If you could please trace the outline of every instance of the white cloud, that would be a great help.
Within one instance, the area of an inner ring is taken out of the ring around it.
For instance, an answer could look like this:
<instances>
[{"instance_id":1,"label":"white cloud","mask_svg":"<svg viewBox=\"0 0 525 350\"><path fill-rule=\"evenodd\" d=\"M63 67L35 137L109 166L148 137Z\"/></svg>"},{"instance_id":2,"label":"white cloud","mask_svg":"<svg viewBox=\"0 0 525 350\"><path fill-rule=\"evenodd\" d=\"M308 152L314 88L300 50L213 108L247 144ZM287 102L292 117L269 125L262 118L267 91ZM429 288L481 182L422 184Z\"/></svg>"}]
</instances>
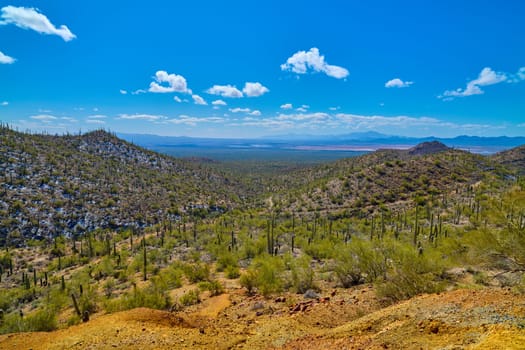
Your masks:
<instances>
[{"instance_id":1,"label":"white cloud","mask_svg":"<svg viewBox=\"0 0 525 350\"><path fill-rule=\"evenodd\" d=\"M207 105L207 103L203 98L198 95L194 94L193 96L192 94L192 98L195 104L200 105Z\"/></svg>"},{"instance_id":2,"label":"white cloud","mask_svg":"<svg viewBox=\"0 0 525 350\"><path fill-rule=\"evenodd\" d=\"M224 118L218 117L205 117L203 118L193 117L185 115L181 115L177 118L169 119L168 122L174 124L179 125L179 124L191 126L195 126L199 123L220 123L224 122Z\"/></svg>"},{"instance_id":3,"label":"white cloud","mask_svg":"<svg viewBox=\"0 0 525 350\"><path fill-rule=\"evenodd\" d=\"M485 92L479 87L492 85L500 83L508 80L508 76L504 73L494 71L490 68L486 66L480 73L477 79L468 82L466 88L464 89L459 88L455 90L447 90L440 96L437 98L452 97L464 97L474 95L479 95Z\"/></svg>"},{"instance_id":4,"label":"white cloud","mask_svg":"<svg viewBox=\"0 0 525 350\"><path fill-rule=\"evenodd\" d=\"M398 78L394 78L385 83L385 87L388 88L403 88L408 87L414 83L411 81L402 81L402 80Z\"/></svg>"},{"instance_id":5,"label":"white cloud","mask_svg":"<svg viewBox=\"0 0 525 350\"><path fill-rule=\"evenodd\" d=\"M117 119L128 120L140 120L153 121L157 121L167 119L167 117L160 115L139 114L135 114L131 115L127 114L120 114Z\"/></svg>"},{"instance_id":6,"label":"white cloud","mask_svg":"<svg viewBox=\"0 0 525 350\"><path fill-rule=\"evenodd\" d=\"M9 102L5 101L3 101L0 105L3 106L8 106L9 104Z\"/></svg>"},{"instance_id":7,"label":"white cloud","mask_svg":"<svg viewBox=\"0 0 525 350\"><path fill-rule=\"evenodd\" d=\"M232 109L228 109L233 113L248 113L252 110L249 108L234 108Z\"/></svg>"},{"instance_id":8,"label":"white cloud","mask_svg":"<svg viewBox=\"0 0 525 350\"><path fill-rule=\"evenodd\" d=\"M286 110L294 108L292 107L294 106L290 103L286 103L282 105L281 104L280 108Z\"/></svg>"},{"instance_id":9,"label":"white cloud","mask_svg":"<svg viewBox=\"0 0 525 350\"><path fill-rule=\"evenodd\" d=\"M217 106L224 106L228 104L224 101L219 99L214 101L213 100L212 105Z\"/></svg>"},{"instance_id":10,"label":"white cloud","mask_svg":"<svg viewBox=\"0 0 525 350\"><path fill-rule=\"evenodd\" d=\"M50 115L44 114L40 114L42 115L37 115L31 116L28 118L45 122L49 122L57 119L57 117Z\"/></svg>"},{"instance_id":11,"label":"white cloud","mask_svg":"<svg viewBox=\"0 0 525 350\"><path fill-rule=\"evenodd\" d=\"M332 111L336 111L340 109L340 106L336 106L334 107L329 107L329 110Z\"/></svg>"},{"instance_id":12,"label":"white cloud","mask_svg":"<svg viewBox=\"0 0 525 350\"><path fill-rule=\"evenodd\" d=\"M215 85L211 88L210 88L206 91L208 94L219 95L224 97L235 98L239 98L243 97L243 93L234 86L230 85Z\"/></svg>"},{"instance_id":13,"label":"white cloud","mask_svg":"<svg viewBox=\"0 0 525 350\"><path fill-rule=\"evenodd\" d=\"M308 52L304 51L299 51L288 58L286 63L281 65L281 70L286 71L291 71L298 74L305 74L311 71L324 73L329 76L339 79L345 78L349 75L349 71L342 67L328 64L325 60L324 56L320 55L318 48L313 47Z\"/></svg>"},{"instance_id":14,"label":"white cloud","mask_svg":"<svg viewBox=\"0 0 525 350\"><path fill-rule=\"evenodd\" d=\"M0 16L0 25L14 24L20 28L26 29L30 29L42 34L55 35L60 36L65 42L75 39L76 35L69 30L67 26L62 25L58 28L55 27L44 14L40 13L37 9L31 8L8 6L1 8L2 13Z\"/></svg>"},{"instance_id":15,"label":"white cloud","mask_svg":"<svg viewBox=\"0 0 525 350\"><path fill-rule=\"evenodd\" d=\"M129 93L125 90L121 89L120 92L120 94L125 95Z\"/></svg>"},{"instance_id":16,"label":"white cloud","mask_svg":"<svg viewBox=\"0 0 525 350\"><path fill-rule=\"evenodd\" d=\"M282 114L280 115L275 119L280 120L303 121L310 121L314 120L319 121L324 121L329 119L330 115L326 113L318 112L317 113L299 114Z\"/></svg>"},{"instance_id":17,"label":"white cloud","mask_svg":"<svg viewBox=\"0 0 525 350\"><path fill-rule=\"evenodd\" d=\"M15 62L16 60L12 57L6 55L0 51L0 64L11 64Z\"/></svg>"},{"instance_id":18,"label":"white cloud","mask_svg":"<svg viewBox=\"0 0 525 350\"><path fill-rule=\"evenodd\" d=\"M244 87L242 91L246 96L251 97L257 97L269 92L269 89L258 82L246 82Z\"/></svg>"},{"instance_id":19,"label":"white cloud","mask_svg":"<svg viewBox=\"0 0 525 350\"><path fill-rule=\"evenodd\" d=\"M176 96L174 96L174 100L179 103L182 103L182 99L181 101L180 97Z\"/></svg>"},{"instance_id":20,"label":"white cloud","mask_svg":"<svg viewBox=\"0 0 525 350\"><path fill-rule=\"evenodd\" d=\"M97 119L88 119L86 122L86 123L93 124L103 125L107 123L103 120Z\"/></svg>"},{"instance_id":21,"label":"white cloud","mask_svg":"<svg viewBox=\"0 0 525 350\"><path fill-rule=\"evenodd\" d=\"M156 72L154 79L156 80L150 83L149 91L155 93L165 93L178 92L187 93L191 94L191 90L188 88L186 80L183 76L174 74L169 74L165 71L160 70ZM164 83L168 86L160 85Z\"/></svg>"},{"instance_id":22,"label":"white cloud","mask_svg":"<svg viewBox=\"0 0 525 350\"><path fill-rule=\"evenodd\" d=\"M521 67L518 71L517 75L520 80L525 80L525 67Z\"/></svg>"},{"instance_id":23,"label":"white cloud","mask_svg":"<svg viewBox=\"0 0 525 350\"><path fill-rule=\"evenodd\" d=\"M147 91L142 89L138 89L136 90L131 92L132 95L137 95L147 93Z\"/></svg>"},{"instance_id":24,"label":"white cloud","mask_svg":"<svg viewBox=\"0 0 525 350\"><path fill-rule=\"evenodd\" d=\"M261 116L261 112L258 110L254 110L248 114L251 114L249 115L256 116Z\"/></svg>"},{"instance_id":25,"label":"white cloud","mask_svg":"<svg viewBox=\"0 0 525 350\"><path fill-rule=\"evenodd\" d=\"M307 112L307 109L303 107L298 107L300 108L296 108L296 111L303 112Z\"/></svg>"},{"instance_id":26,"label":"white cloud","mask_svg":"<svg viewBox=\"0 0 525 350\"><path fill-rule=\"evenodd\" d=\"M104 115L91 115L86 118L88 119L105 119L108 117Z\"/></svg>"},{"instance_id":27,"label":"white cloud","mask_svg":"<svg viewBox=\"0 0 525 350\"><path fill-rule=\"evenodd\" d=\"M77 119L70 117L62 117L59 119L64 120L70 122L77 122Z\"/></svg>"}]
</instances>

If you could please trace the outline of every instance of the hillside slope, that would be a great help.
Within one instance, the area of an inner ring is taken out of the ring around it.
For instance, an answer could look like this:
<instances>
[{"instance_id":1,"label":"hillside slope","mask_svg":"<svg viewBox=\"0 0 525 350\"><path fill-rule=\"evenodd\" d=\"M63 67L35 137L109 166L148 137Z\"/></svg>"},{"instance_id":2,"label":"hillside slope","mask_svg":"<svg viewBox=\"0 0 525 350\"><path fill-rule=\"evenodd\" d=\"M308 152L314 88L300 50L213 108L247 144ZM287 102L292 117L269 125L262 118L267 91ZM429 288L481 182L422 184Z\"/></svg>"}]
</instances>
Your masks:
<instances>
[{"instance_id":1,"label":"hillside slope","mask_svg":"<svg viewBox=\"0 0 525 350\"><path fill-rule=\"evenodd\" d=\"M510 172L505 167L487 157L449 148L437 142L430 142L421 144L409 150L380 150L363 156L341 160L335 163L299 171L288 176L288 183L295 183L296 189L293 194L284 200L283 206L295 211L338 210L343 208L363 210L369 206L392 203L413 199L419 196L448 195L470 186L483 179L501 179Z\"/></svg>"},{"instance_id":2,"label":"hillside slope","mask_svg":"<svg viewBox=\"0 0 525 350\"><path fill-rule=\"evenodd\" d=\"M423 295L401 303L380 309L359 318L367 309L366 305L374 300L365 287L339 293L330 300L321 303L314 301L304 312L292 313L285 304L271 301L243 300L239 294L224 295L210 299L192 310L176 313L141 308L99 317L87 323L48 333L11 334L0 336L0 347L6 349L24 348L39 349L184 349L355 349L441 349L445 348L464 349L523 349L525 338L523 330L525 319L525 304L523 298L501 289L470 290L458 290L439 294ZM262 312L254 309L256 303L264 305Z\"/></svg>"},{"instance_id":3,"label":"hillside slope","mask_svg":"<svg viewBox=\"0 0 525 350\"><path fill-rule=\"evenodd\" d=\"M175 215L188 206L194 204L207 205L211 202L230 207L236 200L240 185L231 183L225 175L204 165L176 159L146 150L121 140L103 130L80 135L56 136L19 133L4 127L0 130L0 225L0 237L16 244L26 238L62 234L79 234L99 228L116 228L130 225L141 226L166 219L168 214Z\"/></svg>"}]
</instances>

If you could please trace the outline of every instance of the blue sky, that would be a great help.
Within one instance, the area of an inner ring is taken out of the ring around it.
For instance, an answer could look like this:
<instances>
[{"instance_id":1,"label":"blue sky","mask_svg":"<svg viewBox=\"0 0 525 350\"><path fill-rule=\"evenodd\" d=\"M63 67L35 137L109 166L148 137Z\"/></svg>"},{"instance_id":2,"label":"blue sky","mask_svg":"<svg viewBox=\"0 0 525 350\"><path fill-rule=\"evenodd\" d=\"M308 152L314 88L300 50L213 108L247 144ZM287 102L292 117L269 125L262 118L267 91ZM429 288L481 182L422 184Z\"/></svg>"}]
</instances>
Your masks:
<instances>
[{"instance_id":1,"label":"blue sky","mask_svg":"<svg viewBox=\"0 0 525 350\"><path fill-rule=\"evenodd\" d=\"M117 132L214 137L252 137L289 134L330 135L371 131L408 136L430 136L451 137L464 134L486 136L525 136L525 26L523 1L324 1L320 2L284 1L80 1L49 1L0 1L0 119L23 131L74 132L103 128Z\"/></svg>"}]
</instances>

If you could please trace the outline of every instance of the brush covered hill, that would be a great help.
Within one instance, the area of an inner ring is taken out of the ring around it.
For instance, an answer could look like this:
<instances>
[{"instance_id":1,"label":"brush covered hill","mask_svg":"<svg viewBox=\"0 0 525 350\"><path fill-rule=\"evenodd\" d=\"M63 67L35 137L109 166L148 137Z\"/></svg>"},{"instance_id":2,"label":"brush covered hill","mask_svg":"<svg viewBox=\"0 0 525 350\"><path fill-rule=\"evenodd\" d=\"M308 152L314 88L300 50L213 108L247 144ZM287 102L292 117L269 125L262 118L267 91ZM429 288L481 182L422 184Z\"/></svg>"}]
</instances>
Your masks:
<instances>
[{"instance_id":1,"label":"brush covered hill","mask_svg":"<svg viewBox=\"0 0 525 350\"><path fill-rule=\"evenodd\" d=\"M99 130L81 135L56 136L21 133L2 126L0 133L0 236L4 242L7 237L13 245L25 238L43 237L59 234L79 234L99 228L113 228L131 225L143 226L165 218L169 214L175 216L187 206L207 207L211 203L226 207L238 200L237 193L240 186L232 184L224 174L198 163L176 159L146 150L124 141L107 132Z\"/></svg>"},{"instance_id":2,"label":"brush covered hill","mask_svg":"<svg viewBox=\"0 0 525 350\"><path fill-rule=\"evenodd\" d=\"M341 160L337 162L299 171L289 175L285 182L296 184L296 190L282 201L285 208L295 211L318 211L356 208L361 209L377 205L395 203L416 198L436 195L445 196L466 188L482 180L501 179L512 172L506 165L488 157L450 148L438 142L426 142L407 150L398 150L384 149L358 157Z\"/></svg>"},{"instance_id":3,"label":"brush covered hill","mask_svg":"<svg viewBox=\"0 0 525 350\"><path fill-rule=\"evenodd\" d=\"M507 150L496 154L492 157L495 161L504 166L515 171L519 175L525 175L525 145Z\"/></svg>"}]
</instances>

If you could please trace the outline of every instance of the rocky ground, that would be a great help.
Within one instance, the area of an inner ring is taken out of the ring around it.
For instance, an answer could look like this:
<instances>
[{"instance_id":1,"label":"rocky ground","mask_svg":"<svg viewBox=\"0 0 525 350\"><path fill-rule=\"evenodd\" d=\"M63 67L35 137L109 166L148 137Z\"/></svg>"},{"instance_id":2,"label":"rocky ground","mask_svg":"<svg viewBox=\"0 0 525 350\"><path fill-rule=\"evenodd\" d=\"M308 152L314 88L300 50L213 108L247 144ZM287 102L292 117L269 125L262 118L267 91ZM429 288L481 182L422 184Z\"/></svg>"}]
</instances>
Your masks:
<instances>
[{"instance_id":1,"label":"rocky ground","mask_svg":"<svg viewBox=\"0 0 525 350\"><path fill-rule=\"evenodd\" d=\"M203 302L179 312L138 309L95 317L86 323L48 333L11 334L0 336L0 349L9 349L211 349L525 349L525 298L507 289L495 288L477 289L463 289L437 294L419 296L410 300L386 307L376 298L372 286L362 286L351 289L335 289L307 297L303 295L287 294L271 299L265 299L259 296L247 296L243 290L234 288L219 296L203 298Z\"/></svg>"}]
</instances>

